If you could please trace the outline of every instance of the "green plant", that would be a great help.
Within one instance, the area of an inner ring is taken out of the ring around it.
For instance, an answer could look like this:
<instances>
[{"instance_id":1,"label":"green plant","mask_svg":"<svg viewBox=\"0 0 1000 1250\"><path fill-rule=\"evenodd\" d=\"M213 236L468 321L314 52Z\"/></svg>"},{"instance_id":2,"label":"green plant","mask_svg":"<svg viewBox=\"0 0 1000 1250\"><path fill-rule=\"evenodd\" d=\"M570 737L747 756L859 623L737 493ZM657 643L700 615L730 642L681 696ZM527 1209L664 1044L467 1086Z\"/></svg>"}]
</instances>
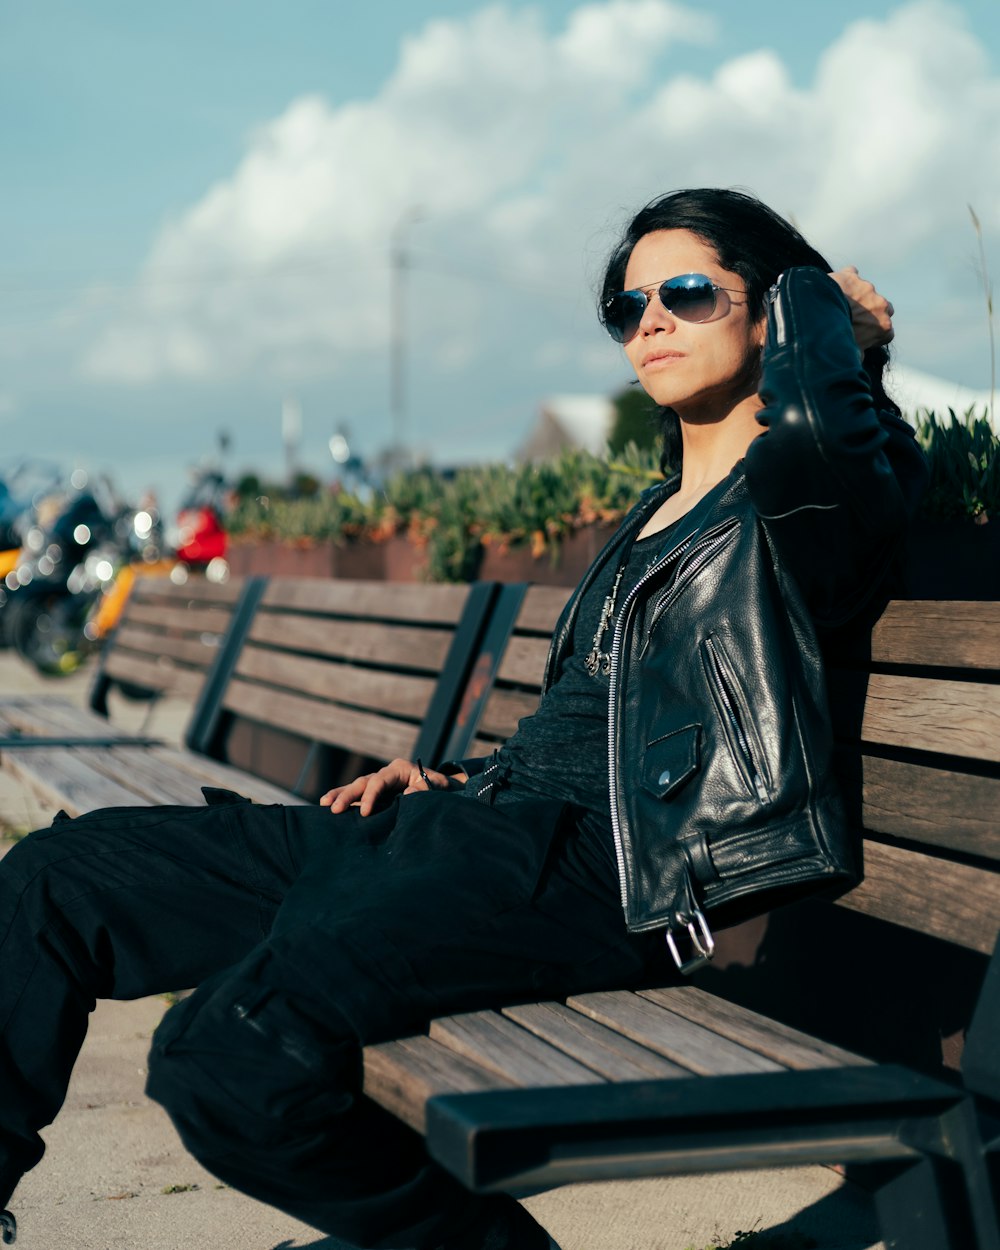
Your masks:
<instances>
[{"instance_id":1,"label":"green plant","mask_svg":"<svg viewBox=\"0 0 1000 1250\"><path fill-rule=\"evenodd\" d=\"M987 524L992 514L1000 515L1000 440L985 415L976 415L974 409L970 409L961 417L949 409L949 420L943 420L930 411L922 415L917 421L917 436L927 456L930 472L929 484L922 506L923 516L943 520L967 518L978 524Z\"/></svg>"},{"instance_id":2,"label":"green plant","mask_svg":"<svg viewBox=\"0 0 1000 1250\"><path fill-rule=\"evenodd\" d=\"M581 451L568 451L554 461L512 467L499 464L461 470L449 476L426 468L393 476L380 494L367 501L346 492L291 499L278 492L240 495L227 520L227 531L242 538L306 544L328 539L339 543L358 536L378 541L404 531L424 550L428 580L463 582L475 576L484 544L502 548L529 546L537 557L547 553L556 560L561 539L576 529L594 523L614 524L624 515L642 489L661 477L656 449L628 444L612 462Z\"/></svg>"},{"instance_id":3,"label":"green plant","mask_svg":"<svg viewBox=\"0 0 1000 1250\"><path fill-rule=\"evenodd\" d=\"M731 1240L722 1240L717 1236L704 1250L733 1250L738 1247L742 1250L816 1250L819 1243L809 1235L799 1233L771 1232L752 1229L736 1232ZM686 1250L700 1250L690 1245Z\"/></svg>"},{"instance_id":4,"label":"green plant","mask_svg":"<svg viewBox=\"0 0 1000 1250\"><path fill-rule=\"evenodd\" d=\"M259 540L273 539L293 543L307 543L330 539L341 542L372 527L376 510L373 505L348 492L337 492L302 498L288 498L266 494L238 497L226 520L227 531L232 535Z\"/></svg>"}]
</instances>

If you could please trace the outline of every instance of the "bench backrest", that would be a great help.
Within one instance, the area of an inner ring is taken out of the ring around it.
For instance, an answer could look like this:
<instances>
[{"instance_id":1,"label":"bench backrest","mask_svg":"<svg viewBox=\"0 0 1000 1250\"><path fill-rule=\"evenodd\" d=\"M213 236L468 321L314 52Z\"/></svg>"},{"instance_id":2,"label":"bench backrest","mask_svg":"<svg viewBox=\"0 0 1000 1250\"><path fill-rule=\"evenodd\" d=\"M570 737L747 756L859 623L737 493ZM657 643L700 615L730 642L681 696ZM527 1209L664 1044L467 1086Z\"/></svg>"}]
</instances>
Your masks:
<instances>
[{"instance_id":1,"label":"bench backrest","mask_svg":"<svg viewBox=\"0 0 1000 1250\"><path fill-rule=\"evenodd\" d=\"M115 684L144 697L172 695L195 700L217 656L244 590L244 578L235 578L222 585L193 577L183 584L175 584L167 576L138 576L132 586L119 623L103 648L90 695L90 707L106 716L108 692Z\"/></svg>"},{"instance_id":2,"label":"bench backrest","mask_svg":"<svg viewBox=\"0 0 1000 1250\"><path fill-rule=\"evenodd\" d=\"M866 977L874 1006L886 996L886 981L911 982L936 1002L924 1004L943 1033L957 1035L948 1062L957 1059L969 1003L974 1003L1000 928L1000 603L893 601L872 632L870 656L855 657L848 668L831 671L830 686L845 776L857 792L855 807L864 835L864 878L858 886L834 900L840 908L869 917L875 924L823 923L838 947L824 966L811 940L800 941L801 917L793 907L767 925L758 921L722 937L720 969L725 969L727 940L735 964L790 961L794 947L829 991L829 1000L863 1003ZM464 756L490 753L537 703L549 637L568 595L563 589L506 588L508 644L494 648L461 735L451 743ZM838 1040L870 1052L875 1024L865 1025L860 1009L852 1012L859 1030ZM952 956L933 965L939 943L946 944ZM723 980L717 968L700 979L704 985ZM823 1004L811 1004L813 1019L796 1021L813 1026Z\"/></svg>"},{"instance_id":3,"label":"bench backrest","mask_svg":"<svg viewBox=\"0 0 1000 1250\"><path fill-rule=\"evenodd\" d=\"M310 798L342 780L398 756L423 758L428 764L437 759L469 674L496 589L492 584L428 585L335 580L270 578L210 707L203 708L188 736L189 745Z\"/></svg>"}]
</instances>

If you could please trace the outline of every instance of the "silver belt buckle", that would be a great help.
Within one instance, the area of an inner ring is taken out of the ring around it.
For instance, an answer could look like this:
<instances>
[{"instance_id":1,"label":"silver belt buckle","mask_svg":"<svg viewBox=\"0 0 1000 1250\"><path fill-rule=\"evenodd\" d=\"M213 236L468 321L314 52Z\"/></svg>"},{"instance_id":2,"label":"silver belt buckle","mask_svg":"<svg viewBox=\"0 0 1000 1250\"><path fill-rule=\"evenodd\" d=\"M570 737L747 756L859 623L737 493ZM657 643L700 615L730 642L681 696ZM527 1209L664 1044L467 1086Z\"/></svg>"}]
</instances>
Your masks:
<instances>
[{"instance_id":1,"label":"silver belt buckle","mask_svg":"<svg viewBox=\"0 0 1000 1250\"><path fill-rule=\"evenodd\" d=\"M688 960L683 960L672 930L668 928L666 932L666 942L676 965L682 975L688 975L705 965L714 957L715 941L704 914L696 908L690 916L679 915L678 919L686 926L695 954Z\"/></svg>"}]
</instances>

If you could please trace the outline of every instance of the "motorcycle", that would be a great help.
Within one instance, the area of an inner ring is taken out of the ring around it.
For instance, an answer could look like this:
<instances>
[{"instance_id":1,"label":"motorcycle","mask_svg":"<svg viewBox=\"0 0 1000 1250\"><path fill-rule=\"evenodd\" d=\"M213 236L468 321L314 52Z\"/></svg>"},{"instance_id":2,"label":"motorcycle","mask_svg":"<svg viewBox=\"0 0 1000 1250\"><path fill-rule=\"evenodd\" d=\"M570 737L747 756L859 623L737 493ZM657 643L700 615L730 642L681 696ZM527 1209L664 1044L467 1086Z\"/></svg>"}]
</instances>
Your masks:
<instances>
[{"instance_id":1,"label":"motorcycle","mask_svg":"<svg viewBox=\"0 0 1000 1250\"><path fill-rule=\"evenodd\" d=\"M48 528L37 525L28 528L19 561L6 580L8 598L3 614L7 638L21 656L45 675L63 675L76 671L117 620L138 567L169 573L176 561L163 559L162 527L157 512L146 508L133 509L121 506L107 490L78 489Z\"/></svg>"},{"instance_id":2,"label":"motorcycle","mask_svg":"<svg viewBox=\"0 0 1000 1250\"><path fill-rule=\"evenodd\" d=\"M35 459L24 459L0 467L0 648L9 642L3 624L3 609L10 591L19 584L14 574L23 556L24 536L42 515L55 516L64 493L59 469L52 463Z\"/></svg>"},{"instance_id":3,"label":"motorcycle","mask_svg":"<svg viewBox=\"0 0 1000 1250\"><path fill-rule=\"evenodd\" d=\"M214 469L202 469L197 472L186 495L180 504L175 527L171 533L171 543L178 560L187 565L203 570L208 580L221 581L228 577L227 536L223 521L229 502L229 490L221 473Z\"/></svg>"}]
</instances>

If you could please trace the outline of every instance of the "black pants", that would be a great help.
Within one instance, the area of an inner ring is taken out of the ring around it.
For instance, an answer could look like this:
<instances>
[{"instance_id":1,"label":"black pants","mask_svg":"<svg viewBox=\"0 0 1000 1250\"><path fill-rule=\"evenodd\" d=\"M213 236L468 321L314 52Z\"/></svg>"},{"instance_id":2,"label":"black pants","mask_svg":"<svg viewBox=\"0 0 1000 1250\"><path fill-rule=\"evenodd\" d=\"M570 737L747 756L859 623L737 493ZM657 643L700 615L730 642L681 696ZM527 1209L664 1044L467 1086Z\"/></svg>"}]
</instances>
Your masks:
<instances>
[{"instance_id":1,"label":"black pants","mask_svg":"<svg viewBox=\"0 0 1000 1250\"><path fill-rule=\"evenodd\" d=\"M261 807L240 801L219 806L107 809L31 834L0 860L0 1207L18 1179L43 1153L38 1131L57 1114L96 998L126 999L197 985L197 991L170 1010L153 1038L147 1090L167 1108L189 1150L224 1181L356 1246L425 1246L506 1242L473 1234L510 1215L510 1200L473 1196L428 1159L421 1138L360 1094L362 1045L413 1032L434 1015L629 983L648 974L658 942L626 935L615 880L603 880L573 853L574 826L561 804L516 801L495 810L457 795L422 792L368 818L309 807Z\"/></svg>"}]
</instances>

